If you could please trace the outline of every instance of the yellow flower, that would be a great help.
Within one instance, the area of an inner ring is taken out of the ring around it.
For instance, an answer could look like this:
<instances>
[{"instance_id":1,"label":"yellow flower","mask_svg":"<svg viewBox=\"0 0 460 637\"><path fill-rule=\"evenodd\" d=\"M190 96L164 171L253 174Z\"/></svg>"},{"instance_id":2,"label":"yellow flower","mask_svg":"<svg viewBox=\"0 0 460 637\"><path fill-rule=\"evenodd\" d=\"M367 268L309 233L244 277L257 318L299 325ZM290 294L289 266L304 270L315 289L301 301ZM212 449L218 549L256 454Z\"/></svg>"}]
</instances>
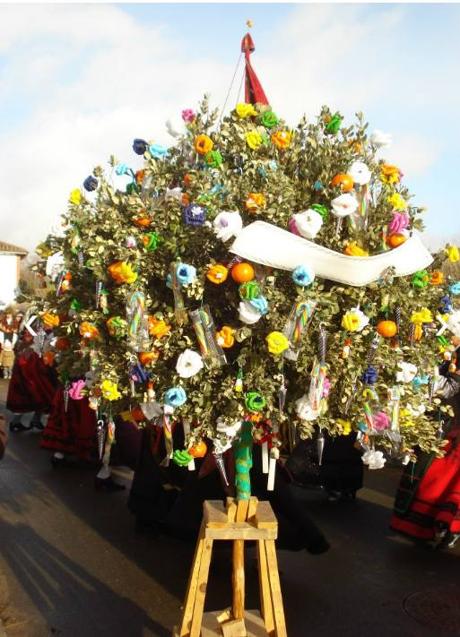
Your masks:
<instances>
[{"instance_id":1,"label":"yellow flower","mask_svg":"<svg viewBox=\"0 0 460 637\"><path fill-rule=\"evenodd\" d=\"M246 133L245 138L247 144L251 149L256 150L262 145L263 141L262 137L259 132L254 130Z\"/></svg>"},{"instance_id":2,"label":"yellow flower","mask_svg":"<svg viewBox=\"0 0 460 637\"><path fill-rule=\"evenodd\" d=\"M387 200L393 207L393 209L399 211L403 211L407 209L407 203L399 193L393 193Z\"/></svg>"},{"instance_id":3,"label":"yellow flower","mask_svg":"<svg viewBox=\"0 0 460 637\"><path fill-rule=\"evenodd\" d=\"M342 327L348 331L353 332L358 331L361 325L361 318L356 312L352 311L347 311L342 318L342 322L341 323Z\"/></svg>"},{"instance_id":4,"label":"yellow flower","mask_svg":"<svg viewBox=\"0 0 460 637\"><path fill-rule=\"evenodd\" d=\"M201 134L196 137L194 142L194 146L197 153L201 155L205 155L213 149L214 144L211 138L205 134Z\"/></svg>"},{"instance_id":5,"label":"yellow flower","mask_svg":"<svg viewBox=\"0 0 460 637\"><path fill-rule=\"evenodd\" d=\"M111 401L117 400L122 397L118 389L117 384L107 379L101 383L100 388L103 396L106 400Z\"/></svg>"},{"instance_id":6,"label":"yellow flower","mask_svg":"<svg viewBox=\"0 0 460 637\"><path fill-rule=\"evenodd\" d=\"M278 131L273 133L271 137L273 144L279 149L283 150L289 147L291 143L292 137L292 133L288 131Z\"/></svg>"},{"instance_id":7,"label":"yellow flower","mask_svg":"<svg viewBox=\"0 0 460 637\"><path fill-rule=\"evenodd\" d=\"M160 339L166 336L170 333L171 329L170 325L168 325L165 321L161 319L156 319L153 315L148 317L149 330L149 334L153 336L158 339Z\"/></svg>"},{"instance_id":8,"label":"yellow flower","mask_svg":"<svg viewBox=\"0 0 460 637\"><path fill-rule=\"evenodd\" d=\"M245 203L246 209L250 212L255 213L260 209L264 209L266 206L266 200L265 196L261 193L257 193L251 192L248 196Z\"/></svg>"},{"instance_id":9,"label":"yellow flower","mask_svg":"<svg viewBox=\"0 0 460 637\"><path fill-rule=\"evenodd\" d=\"M413 427L416 423L413 421L411 412L408 409L404 408L400 410L399 418L400 416L400 425L404 427Z\"/></svg>"},{"instance_id":10,"label":"yellow flower","mask_svg":"<svg viewBox=\"0 0 460 637\"><path fill-rule=\"evenodd\" d=\"M125 283L134 283L137 279L137 274L132 268L130 264L124 261L120 261L114 263L108 267L109 273L116 283L120 284Z\"/></svg>"},{"instance_id":11,"label":"yellow flower","mask_svg":"<svg viewBox=\"0 0 460 637\"><path fill-rule=\"evenodd\" d=\"M80 334L83 338L90 339L95 339L99 338L100 334L99 329L93 324L89 322L85 321L80 324L79 329Z\"/></svg>"},{"instance_id":12,"label":"yellow flower","mask_svg":"<svg viewBox=\"0 0 460 637\"><path fill-rule=\"evenodd\" d=\"M398 167L388 164L383 164L381 168L380 179L385 183L390 184L394 184L399 182L401 177L401 172Z\"/></svg>"},{"instance_id":13,"label":"yellow flower","mask_svg":"<svg viewBox=\"0 0 460 637\"><path fill-rule=\"evenodd\" d=\"M341 429L341 435L342 435L346 436L350 434L352 430L351 423L349 420L346 420L339 418L336 420L337 424Z\"/></svg>"},{"instance_id":14,"label":"yellow flower","mask_svg":"<svg viewBox=\"0 0 460 637\"><path fill-rule=\"evenodd\" d=\"M234 344L235 340L234 335L236 330L229 326L223 326L221 330L216 333L216 338L217 342L221 347L226 348L231 348Z\"/></svg>"},{"instance_id":15,"label":"yellow flower","mask_svg":"<svg viewBox=\"0 0 460 637\"><path fill-rule=\"evenodd\" d=\"M410 319L412 323L417 324L425 323L429 323L433 322L433 317L431 312L428 308L424 307L419 311L413 312Z\"/></svg>"},{"instance_id":16,"label":"yellow flower","mask_svg":"<svg viewBox=\"0 0 460 637\"><path fill-rule=\"evenodd\" d=\"M289 348L289 341L285 335L277 331L272 331L266 338L268 349L271 354L278 355L280 354Z\"/></svg>"},{"instance_id":17,"label":"yellow flower","mask_svg":"<svg viewBox=\"0 0 460 637\"><path fill-rule=\"evenodd\" d=\"M460 252L458 248L459 247L448 245L445 250L445 251L450 262L454 263L459 261L460 259Z\"/></svg>"},{"instance_id":18,"label":"yellow flower","mask_svg":"<svg viewBox=\"0 0 460 637\"><path fill-rule=\"evenodd\" d=\"M75 189L71 191L69 198L70 203L75 204L73 205L78 205L81 203L82 199L82 194L80 190L79 189Z\"/></svg>"},{"instance_id":19,"label":"yellow flower","mask_svg":"<svg viewBox=\"0 0 460 637\"><path fill-rule=\"evenodd\" d=\"M369 256L369 253L358 245L356 242L351 242L349 243L348 243L344 251L345 254L349 256L363 256L361 257Z\"/></svg>"},{"instance_id":20,"label":"yellow flower","mask_svg":"<svg viewBox=\"0 0 460 637\"><path fill-rule=\"evenodd\" d=\"M45 327L51 329L60 325L60 321L59 316L51 312L45 312L41 317Z\"/></svg>"},{"instance_id":21,"label":"yellow flower","mask_svg":"<svg viewBox=\"0 0 460 637\"><path fill-rule=\"evenodd\" d=\"M242 103L238 103L235 109L236 114L242 119L244 119L251 116L256 116L257 112L252 104Z\"/></svg>"}]
</instances>

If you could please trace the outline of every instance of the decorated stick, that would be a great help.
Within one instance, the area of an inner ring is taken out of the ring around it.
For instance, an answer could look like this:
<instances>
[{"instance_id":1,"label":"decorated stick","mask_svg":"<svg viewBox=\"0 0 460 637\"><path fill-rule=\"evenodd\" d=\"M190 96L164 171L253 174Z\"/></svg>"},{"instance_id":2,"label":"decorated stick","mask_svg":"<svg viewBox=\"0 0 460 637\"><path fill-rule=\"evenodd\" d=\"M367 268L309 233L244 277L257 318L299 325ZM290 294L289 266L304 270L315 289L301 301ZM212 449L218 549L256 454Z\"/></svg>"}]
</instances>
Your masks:
<instances>
[{"instance_id":1,"label":"decorated stick","mask_svg":"<svg viewBox=\"0 0 460 637\"><path fill-rule=\"evenodd\" d=\"M201 354L205 363L209 367L215 365L220 366L226 363L226 358L223 350L217 342L215 338L215 329L214 322L210 313L209 307L207 305L191 312L190 315L200 349Z\"/></svg>"},{"instance_id":2,"label":"decorated stick","mask_svg":"<svg viewBox=\"0 0 460 637\"><path fill-rule=\"evenodd\" d=\"M399 431L399 423L400 401L400 390L398 386L394 385L390 390L389 395L392 409L391 416L391 431Z\"/></svg>"},{"instance_id":3,"label":"decorated stick","mask_svg":"<svg viewBox=\"0 0 460 637\"><path fill-rule=\"evenodd\" d=\"M235 447L235 474L236 500L249 500L251 494L250 471L252 464L252 422L244 421L241 428L239 439Z\"/></svg>"},{"instance_id":4,"label":"decorated stick","mask_svg":"<svg viewBox=\"0 0 460 637\"><path fill-rule=\"evenodd\" d=\"M187 447L188 437L190 433L190 422L185 418L184 417L183 422L184 440L186 444L185 445L187 449ZM191 460L188 464L187 467L189 471L191 471L195 470L195 462L193 456Z\"/></svg>"},{"instance_id":5,"label":"decorated stick","mask_svg":"<svg viewBox=\"0 0 460 637\"><path fill-rule=\"evenodd\" d=\"M63 393L64 405L64 410L66 414L68 410L69 398L69 389L70 387L69 382L66 382Z\"/></svg>"},{"instance_id":6,"label":"decorated stick","mask_svg":"<svg viewBox=\"0 0 460 637\"><path fill-rule=\"evenodd\" d=\"M235 381L235 385L234 387L235 391L239 393L243 391L243 370L241 366L238 369L237 376Z\"/></svg>"},{"instance_id":7,"label":"decorated stick","mask_svg":"<svg viewBox=\"0 0 460 637\"><path fill-rule=\"evenodd\" d=\"M96 308L97 309L99 308L101 300L101 295L103 287L103 283L101 281L97 281L96 284L95 300Z\"/></svg>"},{"instance_id":8,"label":"decorated stick","mask_svg":"<svg viewBox=\"0 0 460 637\"><path fill-rule=\"evenodd\" d=\"M103 456L104 451L105 431L105 424L103 419L98 419L96 429L97 435L97 439L98 457L101 461Z\"/></svg>"},{"instance_id":9,"label":"decorated stick","mask_svg":"<svg viewBox=\"0 0 460 637\"><path fill-rule=\"evenodd\" d=\"M142 321L145 310L145 296L142 291L136 290L131 295L128 301L127 306L128 332L130 346L136 351L142 351L139 340Z\"/></svg>"},{"instance_id":10,"label":"decorated stick","mask_svg":"<svg viewBox=\"0 0 460 637\"><path fill-rule=\"evenodd\" d=\"M185 325L188 321L188 316L185 308L185 304L180 284L177 278L177 263L172 262L170 267L171 281L173 291L174 301L175 306L174 309L176 321L179 326Z\"/></svg>"},{"instance_id":11,"label":"decorated stick","mask_svg":"<svg viewBox=\"0 0 460 637\"><path fill-rule=\"evenodd\" d=\"M283 331L284 334L290 342L290 348L284 351L284 357L290 360L297 360L302 336L305 332L311 320L317 304L315 301L302 301L293 305L287 322Z\"/></svg>"},{"instance_id":12,"label":"decorated stick","mask_svg":"<svg viewBox=\"0 0 460 637\"><path fill-rule=\"evenodd\" d=\"M321 428L320 427L319 434L318 432L316 443L317 447L318 465L322 467L322 461L325 443L325 439L324 434Z\"/></svg>"},{"instance_id":13,"label":"decorated stick","mask_svg":"<svg viewBox=\"0 0 460 637\"><path fill-rule=\"evenodd\" d=\"M267 483L267 491L273 491L275 486L276 468L277 461L279 458L279 450L277 447L273 447L270 451L270 456L268 476Z\"/></svg>"},{"instance_id":14,"label":"decorated stick","mask_svg":"<svg viewBox=\"0 0 460 637\"><path fill-rule=\"evenodd\" d=\"M173 409L165 404L164 408L163 421L162 420L165 444L166 454L165 458L160 462L160 466L168 467L173 456L174 451L173 446L172 428L171 427L170 416L172 413Z\"/></svg>"}]
</instances>

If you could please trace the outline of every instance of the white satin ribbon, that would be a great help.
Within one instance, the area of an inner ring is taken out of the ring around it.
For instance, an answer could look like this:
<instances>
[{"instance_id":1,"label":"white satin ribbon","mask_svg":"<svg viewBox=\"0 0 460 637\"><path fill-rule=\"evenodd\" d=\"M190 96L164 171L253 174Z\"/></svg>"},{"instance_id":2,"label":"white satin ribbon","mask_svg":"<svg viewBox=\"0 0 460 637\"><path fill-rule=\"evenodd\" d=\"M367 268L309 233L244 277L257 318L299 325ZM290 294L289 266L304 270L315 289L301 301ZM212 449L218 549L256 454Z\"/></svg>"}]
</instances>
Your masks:
<instances>
[{"instance_id":1,"label":"white satin ribbon","mask_svg":"<svg viewBox=\"0 0 460 637\"><path fill-rule=\"evenodd\" d=\"M377 255L366 257L358 257L341 254L266 222L257 221L242 229L230 248L230 252L250 261L273 268L293 271L298 265L310 265L318 277L357 287L364 286L379 279L385 270L390 267L394 267L396 276L405 276L427 267L434 259L418 237L412 236L401 246Z\"/></svg>"}]
</instances>

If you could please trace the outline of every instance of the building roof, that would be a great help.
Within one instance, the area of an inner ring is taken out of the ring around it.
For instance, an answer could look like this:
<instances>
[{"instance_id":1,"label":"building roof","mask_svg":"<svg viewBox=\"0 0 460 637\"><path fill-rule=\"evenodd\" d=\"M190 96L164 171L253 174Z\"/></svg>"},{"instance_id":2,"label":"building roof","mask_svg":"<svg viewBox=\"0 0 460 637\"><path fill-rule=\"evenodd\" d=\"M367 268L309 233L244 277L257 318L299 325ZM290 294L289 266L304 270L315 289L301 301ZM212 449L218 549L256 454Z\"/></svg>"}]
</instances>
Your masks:
<instances>
[{"instance_id":1,"label":"building roof","mask_svg":"<svg viewBox=\"0 0 460 637\"><path fill-rule=\"evenodd\" d=\"M0 241L0 253L7 253L16 254L22 256L26 256L29 252L25 249L2 241Z\"/></svg>"}]
</instances>

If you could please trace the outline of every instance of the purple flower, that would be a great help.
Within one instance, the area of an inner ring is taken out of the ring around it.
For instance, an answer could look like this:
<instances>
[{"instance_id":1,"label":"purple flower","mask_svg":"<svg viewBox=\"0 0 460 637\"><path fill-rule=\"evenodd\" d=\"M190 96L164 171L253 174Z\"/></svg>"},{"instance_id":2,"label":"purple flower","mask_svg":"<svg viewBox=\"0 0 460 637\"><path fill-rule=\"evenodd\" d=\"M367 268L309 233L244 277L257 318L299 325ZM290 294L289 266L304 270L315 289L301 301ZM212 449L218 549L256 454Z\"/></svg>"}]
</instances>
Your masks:
<instances>
[{"instance_id":1,"label":"purple flower","mask_svg":"<svg viewBox=\"0 0 460 637\"><path fill-rule=\"evenodd\" d=\"M134 139L132 147L135 153L139 155L143 155L147 150L148 149L148 145L146 141L142 139L137 138L135 139Z\"/></svg>"},{"instance_id":2,"label":"purple flower","mask_svg":"<svg viewBox=\"0 0 460 637\"><path fill-rule=\"evenodd\" d=\"M183 217L184 221L187 225L194 226L201 226L205 223L206 217L206 210L202 207L196 204L190 204L184 208L183 213Z\"/></svg>"},{"instance_id":3,"label":"purple flower","mask_svg":"<svg viewBox=\"0 0 460 637\"><path fill-rule=\"evenodd\" d=\"M367 384L368 385L372 385L376 383L378 377L378 373L375 367L371 366L368 366L366 370L363 374L361 379L363 383Z\"/></svg>"},{"instance_id":4,"label":"purple flower","mask_svg":"<svg viewBox=\"0 0 460 637\"><path fill-rule=\"evenodd\" d=\"M399 233L408 228L409 224L409 217L407 213L403 212L399 212L393 211L393 218L389 224L388 229L390 234L394 234Z\"/></svg>"},{"instance_id":5,"label":"purple flower","mask_svg":"<svg viewBox=\"0 0 460 637\"><path fill-rule=\"evenodd\" d=\"M379 411L373 415L373 426L376 431L380 431L384 430L388 428L390 424L390 420L387 414L383 411Z\"/></svg>"},{"instance_id":6,"label":"purple flower","mask_svg":"<svg viewBox=\"0 0 460 637\"><path fill-rule=\"evenodd\" d=\"M91 175L84 180L83 185L85 189L89 192L96 190L98 186L98 180L94 177Z\"/></svg>"},{"instance_id":7,"label":"purple flower","mask_svg":"<svg viewBox=\"0 0 460 637\"><path fill-rule=\"evenodd\" d=\"M192 109L188 108L181 111L183 112L181 113L183 121L187 123L191 123L195 120L196 116L195 112Z\"/></svg>"}]
</instances>

